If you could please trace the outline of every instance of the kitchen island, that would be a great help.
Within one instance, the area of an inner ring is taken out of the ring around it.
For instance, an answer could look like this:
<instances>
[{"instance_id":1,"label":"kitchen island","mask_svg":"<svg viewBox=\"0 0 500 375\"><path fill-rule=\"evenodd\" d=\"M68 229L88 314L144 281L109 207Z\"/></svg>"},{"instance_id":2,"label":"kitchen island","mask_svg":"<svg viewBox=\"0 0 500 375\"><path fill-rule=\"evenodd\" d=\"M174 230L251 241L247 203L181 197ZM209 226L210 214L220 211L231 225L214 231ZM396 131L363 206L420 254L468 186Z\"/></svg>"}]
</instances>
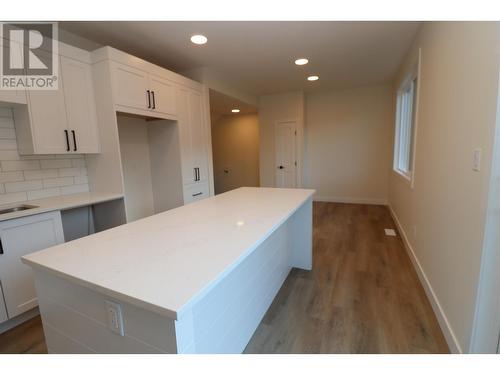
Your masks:
<instances>
[{"instance_id":1,"label":"kitchen island","mask_svg":"<svg viewBox=\"0 0 500 375\"><path fill-rule=\"evenodd\" d=\"M25 256L22 261L33 268L47 346L50 353L242 353L292 267L310 270L312 266L312 190L297 189L241 188L229 192Z\"/></svg>"}]
</instances>

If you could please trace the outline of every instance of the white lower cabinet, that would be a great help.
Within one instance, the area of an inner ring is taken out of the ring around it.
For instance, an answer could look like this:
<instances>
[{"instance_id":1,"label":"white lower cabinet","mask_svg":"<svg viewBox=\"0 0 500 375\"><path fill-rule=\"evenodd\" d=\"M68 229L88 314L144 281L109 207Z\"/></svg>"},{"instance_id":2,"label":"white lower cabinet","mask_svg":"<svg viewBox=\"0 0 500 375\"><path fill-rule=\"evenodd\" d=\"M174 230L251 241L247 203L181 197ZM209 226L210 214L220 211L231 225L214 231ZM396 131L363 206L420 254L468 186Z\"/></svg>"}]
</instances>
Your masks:
<instances>
[{"instance_id":1,"label":"white lower cabinet","mask_svg":"<svg viewBox=\"0 0 500 375\"><path fill-rule=\"evenodd\" d=\"M2 323L9 319L8 318L7 312L3 296L3 292L2 287L0 282L0 323Z\"/></svg>"},{"instance_id":2,"label":"white lower cabinet","mask_svg":"<svg viewBox=\"0 0 500 375\"><path fill-rule=\"evenodd\" d=\"M199 184L195 184L188 186L184 186L184 203L186 204L199 200L209 197L209 188L208 183L197 183Z\"/></svg>"},{"instance_id":3,"label":"white lower cabinet","mask_svg":"<svg viewBox=\"0 0 500 375\"><path fill-rule=\"evenodd\" d=\"M10 319L37 306L37 298L31 268L21 262L21 257L30 253L63 243L64 237L60 211L52 212L29 216L0 222L0 280L6 312L2 313L2 307L0 303L0 322L6 318Z\"/></svg>"}]
</instances>

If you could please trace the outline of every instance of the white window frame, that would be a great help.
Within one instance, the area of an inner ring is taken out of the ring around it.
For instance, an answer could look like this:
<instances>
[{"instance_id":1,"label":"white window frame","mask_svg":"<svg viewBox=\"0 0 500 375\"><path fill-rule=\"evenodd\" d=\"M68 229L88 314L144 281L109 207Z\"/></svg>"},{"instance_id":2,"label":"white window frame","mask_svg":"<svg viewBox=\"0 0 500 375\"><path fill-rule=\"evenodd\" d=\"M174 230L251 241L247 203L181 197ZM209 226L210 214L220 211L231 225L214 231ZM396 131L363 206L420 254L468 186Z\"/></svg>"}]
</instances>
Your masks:
<instances>
[{"instance_id":1,"label":"white window frame","mask_svg":"<svg viewBox=\"0 0 500 375\"><path fill-rule=\"evenodd\" d=\"M418 109L420 89L420 73L421 51L419 50L418 60L402 82L397 92L396 115L394 147L393 171L405 179L413 189L414 183L416 152L416 144L418 124ZM401 136L402 128L401 115L402 106L401 102L403 93L409 90L410 88L413 92L411 104L411 121L409 130L411 133L409 143L404 147L409 148L408 161L408 170L401 168L401 160L402 156L400 150L402 145Z\"/></svg>"}]
</instances>

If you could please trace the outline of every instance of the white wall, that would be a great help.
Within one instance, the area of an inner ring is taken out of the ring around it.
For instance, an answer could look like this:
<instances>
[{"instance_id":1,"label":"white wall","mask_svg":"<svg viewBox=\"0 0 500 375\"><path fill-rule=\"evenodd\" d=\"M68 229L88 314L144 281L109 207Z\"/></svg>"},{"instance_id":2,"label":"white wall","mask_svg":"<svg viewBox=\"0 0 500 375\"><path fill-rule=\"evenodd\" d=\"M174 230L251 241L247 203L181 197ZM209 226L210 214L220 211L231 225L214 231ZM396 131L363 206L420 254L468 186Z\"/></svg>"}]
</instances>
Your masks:
<instances>
[{"instance_id":1,"label":"white wall","mask_svg":"<svg viewBox=\"0 0 500 375\"><path fill-rule=\"evenodd\" d=\"M305 157L305 186L316 189L315 199L326 201L386 204L388 192L388 176L392 150L391 138L394 113L392 88L389 84L338 91L329 91L306 94Z\"/></svg>"},{"instance_id":2,"label":"white wall","mask_svg":"<svg viewBox=\"0 0 500 375\"><path fill-rule=\"evenodd\" d=\"M152 185L149 143L147 127L147 123L145 119L125 116L117 116L119 133L121 159L122 163L125 193L125 204L128 223L129 222L155 214Z\"/></svg>"},{"instance_id":3,"label":"white wall","mask_svg":"<svg viewBox=\"0 0 500 375\"><path fill-rule=\"evenodd\" d=\"M240 187L247 186L259 186L259 127L258 114L225 115L220 116L212 115L212 140L214 167L215 194L217 194ZM223 171L228 169L229 173Z\"/></svg>"},{"instance_id":4,"label":"white wall","mask_svg":"<svg viewBox=\"0 0 500 375\"><path fill-rule=\"evenodd\" d=\"M298 120L298 128L299 139L303 131L304 117L304 95L301 91L288 93L262 96L259 100L260 149L260 184L264 187L275 187L275 126L276 122L284 120ZM302 151L298 150L298 156ZM299 156L299 168L301 167Z\"/></svg>"},{"instance_id":5,"label":"white wall","mask_svg":"<svg viewBox=\"0 0 500 375\"><path fill-rule=\"evenodd\" d=\"M402 68L397 84L402 80L409 66L415 62L419 47L423 50L419 90L418 129L416 148L415 183L413 190L407 182L395 173L391 171L389 187L389 201L414 254L414 258L452 351L467 351L470 341L485 224L485 218L492 157L498 84L499 52L499 32L497 23L449 22L430 22L424 24ZM472 157L475 148L483 148L482 170L478 172L472 171Z\"/></svg>"},{"instance_id":6,"label":"white wall","mask_svg":"<svg viewBox=\"0 0 500 375\"><path fill-rule=\"evenodd\" d=\"M11 108L0 108L0 205L9 204L31 200L89 191L86 163L83 155L45 155L21 156L18 152L13 116Z\"/></svg>"}]
</instances>

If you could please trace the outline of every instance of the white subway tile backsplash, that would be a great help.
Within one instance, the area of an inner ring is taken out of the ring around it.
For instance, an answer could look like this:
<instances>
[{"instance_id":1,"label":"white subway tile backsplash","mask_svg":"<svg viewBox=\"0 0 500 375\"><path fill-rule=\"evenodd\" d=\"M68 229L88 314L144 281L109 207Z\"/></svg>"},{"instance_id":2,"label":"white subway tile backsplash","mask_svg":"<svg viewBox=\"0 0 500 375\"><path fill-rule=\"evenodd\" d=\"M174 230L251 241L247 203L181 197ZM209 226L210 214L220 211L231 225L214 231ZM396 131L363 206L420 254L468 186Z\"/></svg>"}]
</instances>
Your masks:
<instances>
[{"instance_id":1,"label":"white subway tile backsplash","mask_svg":"<svg viewBox=\"0 0 500 375\"><path fill-rule=\"evenodd\" d=\"M44 179L43 182L43 187L45 188L60 187L64 186L73 185L74 183L74 178L72 177L60 177L58 178Z\"/></svg>"},{"instance_id":2,"label":"white subway tile backsplash","mask_svg":"<svg viewBox=\"0 0 500 375\"><path fill-rule=\"evenodd\" d=\"M24 176L25 180L43 179L52 178L56 178L60 175L58 175L58 170L56 169L40 169L42 170L24 171Z\"/></svg>"},{"instance_id":3,"label":"white subway tile backsplash","mask_svg":"<svg viewBox=\"0 0 500 375\"><path fill-rule=\"evenodd\" d=\"M87 167L86 166L86 162L84 158L80 159L72 159L72 167L79 168Z\"/></svg>"},{"instance_id":4,"label":"white subway tile backsplash","mask_svg":"<svg viewBox=\"0 0 500 375\"><path fill-rule=\"evenodd\" d=\"M12 128L4 128L0 127L0 138L5 139L9 139L16 140L16 134L14 129ZM16 150L17 148L17 141L16 143Z\"/></svg>"},{"instance_id":5,"label":"white subway tile backsplash","mask_svg":"<svg viewBox=\"0 0 500 375\"><path fill-rule=\"evenodd\" d=\"M18 193L14 193L0 194L0 205L4 205L11 204L19 202L22 202L27 200L27 196L26 192L20 192Z\"/></svg>"},{"instance_id":6,"label":"white subway tile backsplash","mask_svg":"<svg viewBox=\"0 0 500 375\"><path fill-rule=\"evenodd\" d=\"M12 122L13 116L12 109L7 107L0 107L0 117L6 117L10 119Z\"/></svg>"},{"instance_id":7,"label":"white subway tile backsplash","mask_svg":"<svg viewBox=\"0 0 500 375\"><path fill-rule=\"evenodd\" d=\"M0 136L0 150L17 150L17 143L16 139L2 139Z\"/></svg>"},{"instance_id":8,"label":"white subway tile backsplash","mask_svg":"<svg viewBox=\"0 0 500 375\"><path fill-rule=\"evenodd\" d=\"M1 165L2 171L10 171L31 170L40 169L40 161L36 160L19 160L15 161L3 161L0 163Z\"/></svg>"},{"instance_id":9,"label":"white subway tile backsplash","mask_svg":"<svg viewBox=\"0 0 500 375\"><path fill-rule=\"evenodd\" d=\"M22 171L14 171L12 172L0 172L0 183L11 182L15 182L22 181L24 180L24 176Z\"/></svg>"},{"instance_id":10,"label":"white subway tile backsplash","mask_svg":"<svg viewBox=\"0 0 500 375\"><path fill-rule=\"evenodd\" d=\"M17 146L14 122L10 108L0 108L0 205L6 205L26 201L89 191L86 165L84 155L75 154L53 155L19 155Z\"/></svg>"},{"instance_id":11,"label":"white subway tile backsplash","mask_svg":"<svg viewBox=\"0 0 500 375\"><path fill-rule=\"evenodd\" d=\"M56 188L45 189L32 191L27 192L28 198L28 200L40 199L52 197L61 195L61 193L60 188L56 187Z\"/></svg>"},{"instance_id":12,"label":"white subway tile backsplash","mask_svg":"<svg viewBox=\"0 0 500 375\"><path fill-rule=\"evenodd\" d=\"M41 189L43 188L42 181L43 180L30 180L32 181L27 181L11 182L5 183L5 189L7 193L24 192Z\"/></svg>"},{"instance_id":13,"label":"white subway tile backsplash","mask_svg":"<svg viewBox=\"0 0 500 375\"><path fill-rule=\"evenodd\" d=\"M0 150L0 161L20 160L21 158L19 154L18 153L17 149L15 150Z\"/></svg>"},{"instance_id":14,"label":"white subway tile backsplash","mask_svg":"<svg viewBox=\"0 0 500 375\"><path fill-rule=\"evenodd\" d=\"M71 160L63 159L50 159L46 160L40 160L41 166L42 169L63 168L70 168L72 164L71 165Z\"/></svg>"},{"instance_id":15,"label":"white subway tile backsplash","mask_svg":"<svg viewBox=\"0 0 500 375\"><path fill-rule=\"evenodd\" d=\"M60 177L77 176L82 176L87 174L87 172L86 168L61 168L63 169L59 169L59 175Z\"/></svg>"},{"instance_id":16,"label":"white subway tile backsplash","mask_svg":"<svg viewBox=\"0 0 500 375\"><path fill-rule=\"evenodd\" d=\"M14 123L12 119L10 118L4 117L0 117L0 128L14 128Z\"/></svg>"},{"instance_id":17,"label":"white subway tile backsplash","mask_svg":"<svg viewBox=\"0 0 500 375\"><path fill-rule=\"evenodd\" d=\"M81 185L74 185L63 187L61 187L61 193L64 195L80 193L87 192L89 191L89 187L88 184L83 184Z\"/></svg>"},{"instance_id":18,"label":"white subway tile backsplash","mask_svg":"<svg viewBox=\"0 0 500 375\"><path fill-rule=\"evenodd\" d=\"M74 178L74 183L77 184L88 184L88 177L86 176L78 176Z\"/></svg>"}]
</instances>

